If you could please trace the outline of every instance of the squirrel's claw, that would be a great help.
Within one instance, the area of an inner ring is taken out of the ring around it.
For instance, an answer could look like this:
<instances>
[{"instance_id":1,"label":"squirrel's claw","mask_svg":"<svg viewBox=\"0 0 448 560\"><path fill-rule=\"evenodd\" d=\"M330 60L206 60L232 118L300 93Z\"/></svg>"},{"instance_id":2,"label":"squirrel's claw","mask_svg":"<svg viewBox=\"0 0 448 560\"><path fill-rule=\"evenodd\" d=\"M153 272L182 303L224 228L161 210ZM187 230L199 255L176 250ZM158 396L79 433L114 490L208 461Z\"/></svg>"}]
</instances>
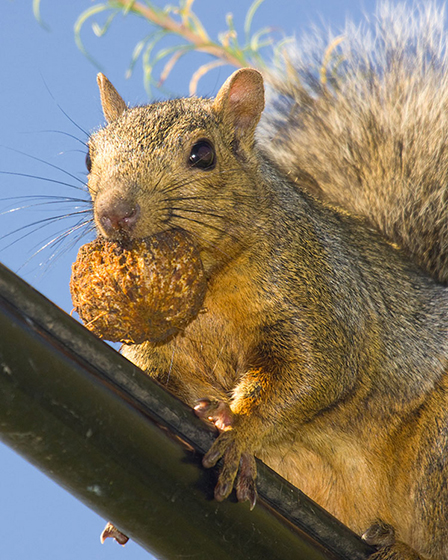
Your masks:
<instances>
[{"instance_id":1,"label":"squirrel's claw","mask_svg":"<svg viewBox=\"0 0 448 560\"><path fill-rule=\"evenodd\" d=\"M237 460L236 469L237 470L242 452L236 444L235 437L235 432L232 430L228 430L221 433L215 441L209 451L205 455L202 462L203 462L204 467L209 468L215 466L219 459L224 458L224 463L228 465L226 470L229 470L230 463L234 464L235 460Z\"/></svg>"},{"instance_id":2,"label":"squirrel's claw","mask_svg":"<svg viewBox=\"0 0 448 560\"><path fill-rule=\"evenodd\" d=\"M242 451L235 438L235 433L232 430L224 432L220 435L204 458L203 462L204 466L213 466L219 458L223 457L223 467L218 479L218 482L215 488L215 500L221 501L228 497L232 491L239 467Z\"/></svg>"},{"instance_id":3,"label":"squirrel's claw","mask_svg":"<svg viewBox=\"0 0 448 560\"><path fill-rule=\"evenodd\" d=\"M207 468L215 466L219 459L223 458L223 467L218 479L214 494L217 501L222 501L229 496L235 484L238 501L249 501L252 510L255 505L257 497L255 479L256 481L256 465L254 456L248 452L244 452L241 445L238 440L238 431L230 429L227 431L222 432L203 459L203 466Z\"/></svg>"},{"instance_id":4,"label":"squirrel's claw","mask_svg":"<svg viewBox=\"0 0 448 560\"><path fill-rule=\"evenodd\" d=\"M193 409L198 417L212 421L221 433L203 459L204 467L209 468L215 465L222 457L224 465L215 488L215 499L221 501L228 497L235 485L238 501L249 501L251 511L254 507L257 499L256 482L256 463L253 455L243 451L243 447L238 440L238 432L232 428L235 416L226 402L213 399L201 399Z\"/></svg>"},{"instance_id":5,"label":"squirrel's claw","mask_svg":"<svg viewBox=\"0 0 448 560\"><path fill-rule=\"evenodd\" d=\"M257 472L255 458L252 454L247 453L243 453L241 457L239 474L237 475L236 490L238 501L249 501L250 505L250 510L252 510L255 506L257 498L256 481Z\"/></svg>"}]
</instances>

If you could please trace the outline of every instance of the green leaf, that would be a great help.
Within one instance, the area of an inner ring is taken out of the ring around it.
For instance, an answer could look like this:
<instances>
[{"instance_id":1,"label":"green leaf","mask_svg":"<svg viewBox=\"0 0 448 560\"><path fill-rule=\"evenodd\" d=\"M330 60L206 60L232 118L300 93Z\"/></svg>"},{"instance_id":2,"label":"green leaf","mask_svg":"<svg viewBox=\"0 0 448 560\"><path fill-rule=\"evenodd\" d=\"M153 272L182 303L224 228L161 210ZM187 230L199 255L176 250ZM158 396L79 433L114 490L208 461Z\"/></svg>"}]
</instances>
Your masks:
<instances>
[{"instance_id":1,"label":"green leaf","mask_svg":"<svg viewBox=\"0 0 448 560\"><path fill-rule=\"evenodd\" d=\"M39 24L43 28L47 31L50 31L50 27L42 20L40 12L40 0L33 0L33 13L35 18Z\"/></svg>"},{"instance_id":2,"label":"green leaf","mask_svg":"<svg viewBox=\"0 0 448 560\"><path fill-rule=\"evenodd\" d=\"M101 26L95 22L92 25L92 29L96 36L101 37L105 35L117 14L119 13L118 11L114 11L107 19L104 25L102 26Z\"/></svg>"},{"instance_id":3,"label":"green leaf","mask_svg":"<svg viewBox=\"0 0 448 560\"><path fill-rule=\"evenodd\" d=\"M110 5L108 4L99 4L88 9L81 13L81 14L76 21L74 27L75 42L79 49L97 68L101 69L101 67L97 61L92 57L85 47L82 41L81 36L81 31L86 21L95 15L104 11L110 9Z\"/></svg>"},{"instance_id":4,"label":"green leaf","mask_svg":"<svg viewBox=\"0 0 448 560\"><path fill-rule=\"evenodd\" d=\"M152 51L157 44L163 37L169 33L168 31L162 29L154 35L154 39L146 45L146 47L143 52L142 58L142 62L144 75L144 83L145 89L149 97L151 96L151 85L154 81L152 77L153 69L153 65L151 62L151 55Z\"/></svg>"},{"instance_id":5,"label":"green leaf","mask_svg":"<svg viewBox=\"0 0 448 560\"><path fill-rule=\"evenodd\" d=\"M272 31L272 27L265 27L256 32L250 39L249 47L253 52L257 52L263 47L272 45L273 39L269 35ZM264 41L260 42L260 40L264 35L268 36Z\"/></svg>"},{"instance_id":6,"label":"green leaf","mask_svg":"<svg viewBox=\"0 0 448 560\"><path fill-rule=\"evenodd\" d=\"M233 14L229 13L226 16L226 22L228 26L228 31L224 33L219 34L219 37L223 46L225 46L225 42L226 38L230 39L227 42L229 46L229 49L233 49L240 50L240 45L239 47L237 32L235 28L233 18Z\"/></svg>"},{"instance_id":7,"label":"green leaf","mask_svg":"<svg viewBox=\"0 0 448 560\"><path fill-rule=\"evenodd\" d=\"M133 10L133 7L135 3L135 0L132 0L125 8L123 11L123 15L125 16Z\"/></svg>"},{"instance_id":8,"label":"green leaf","mask_svg":"<svg viewBox=\"0 0 448 560\"><path fill-rule=\"evenodd\" d=\"M151 63L153 67L161 60L167 56L178 51L183 51L187 52L193 50L194 50L195 46L193 45L177 45L172 47L168 47L159 51L155 57L153 59Z\"/></svg>"},{"instance_id":9,"label":"green leaf","mask_svg":"<svg viewBox=\"0 0 448 560\"><path fill-rule=\"evenodd\" d=\"M165 82L175 65L186 53L190 51L193 47L189 48L189 45L184 47L179 47L173 54L165 65L159 78L158 85L159 88Z\"/></svg>"},{"instance_id":10,"label":"green leaf","mask_svg":"<svg viewBox=\"0 0 448 560\"><path fill-rule=\"evenodd\" d=\"M136 63L146 45L151 39L155 35L153 32L142 40L138 42L134 48L129 66L126 72L126 78L130 78L133 72Z\"/></svg>"},{"instance_id":11,"label":"green leaf","mask_svg":"<svg viewBox=\"0 0 448 560\"><path fill-rule=\"evenodd\" d=\"M260 5L265 1L263 0L255 0L251 5L246 15L244 26L244 30L246 38L246 43L249 43L250 39L250 30L252 23L253 18Z\"/></svg>"}]
</instances>

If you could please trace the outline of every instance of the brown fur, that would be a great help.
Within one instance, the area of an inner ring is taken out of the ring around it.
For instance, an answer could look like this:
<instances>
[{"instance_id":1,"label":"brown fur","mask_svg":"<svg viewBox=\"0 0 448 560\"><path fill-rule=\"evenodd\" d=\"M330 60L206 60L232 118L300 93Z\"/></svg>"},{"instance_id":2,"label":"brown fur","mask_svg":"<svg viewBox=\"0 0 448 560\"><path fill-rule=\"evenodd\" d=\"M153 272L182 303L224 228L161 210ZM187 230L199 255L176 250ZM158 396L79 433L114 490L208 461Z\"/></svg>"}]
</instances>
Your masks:
<instances>
[{"instance_id":1,"label":"brown fur","mask_svg":"<svg viewBox=\"0 0 448 560\"><path fill-rule=\"evenodd\" d=\"M258 72L246 69L237 72L222 86L216 102L192 98L129 109L91 137L89 145L92 165L89 181L95 206L113 205L120 196L140 205L141 215L130 235L141 238L163 229L182 227L192 235L200 250L209 284L203 311L174 341L156 347L148 343L125 347L122 353L192 406L205 397L226 403L233 414L232 429L222 433L203 461L210 467L224 454L224 465L216 491L218 500L228 496L236 479L239 498L253 501L246 467L236 476L240 459L251 467L250 455L254 453L361 535L379 519L395 527L397 542L384 548L382 558L414 558L413 554L397 556L406 548L401 541L434 559L448 559L448 471L442 464L447 449L448 291L421 272L398 250L357 218L319 202L278 172L254 145L254 128L263 106L263 90ZM189 153L197 140L205 138L216 148L216 165L207 170L190 166Z\"/></svg>"}]
</instances>

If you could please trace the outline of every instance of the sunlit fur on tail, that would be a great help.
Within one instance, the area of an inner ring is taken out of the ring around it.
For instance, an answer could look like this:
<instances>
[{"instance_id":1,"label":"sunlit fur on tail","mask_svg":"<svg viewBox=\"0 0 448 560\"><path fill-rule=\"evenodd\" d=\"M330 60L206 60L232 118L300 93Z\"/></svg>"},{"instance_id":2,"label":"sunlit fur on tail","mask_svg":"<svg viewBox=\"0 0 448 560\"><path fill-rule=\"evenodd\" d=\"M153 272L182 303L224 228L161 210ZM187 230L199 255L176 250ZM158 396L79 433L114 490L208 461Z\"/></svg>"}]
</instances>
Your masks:
<instances>
[{"instance_id":1,"label":"sunlit fur on tail","mask_svg":"<svg viewBox=\"0 0 448 560\"><path fill-rule=\"evenodd\" d=\"M441 281L448 282L448 60L444 10L432 2L419 5L381 3L374 15L358 26L349 22L340 36L315 31L303 41L284 50L281 70L270 76L273 85L259 134L261 148L288 174L307 186L315 195L352 212L366 216L370 223L411 254L420 265Z\"/></svg>"}]
</instances>

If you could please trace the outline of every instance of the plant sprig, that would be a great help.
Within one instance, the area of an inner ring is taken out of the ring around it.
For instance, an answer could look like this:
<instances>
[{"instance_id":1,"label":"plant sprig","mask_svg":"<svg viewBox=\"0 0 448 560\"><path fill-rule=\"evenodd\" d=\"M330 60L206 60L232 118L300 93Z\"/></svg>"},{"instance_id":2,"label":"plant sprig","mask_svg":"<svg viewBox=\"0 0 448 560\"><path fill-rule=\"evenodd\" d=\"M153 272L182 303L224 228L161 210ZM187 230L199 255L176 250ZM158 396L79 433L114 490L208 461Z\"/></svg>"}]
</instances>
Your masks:
<instances>
[{"instance_id":1,"label":"plant sprig","mask_svg":"<svg viewBox=\"0 0 448 560\"><path fill-rule=\"evenodd\" d=\"M282 37L275 43L273 39L274 28L267 26L253 32L252 27L254 17L264 0L253 0L246 14L243 29L243 40L242 44L234 24L232 14L228 14L226 18L227 29L218 34L217 40L212 40L198 17L193 10L194 0L177 0L179 4L166 6L162 9L154 5L153 0L93 0L95 4L80 14L74 25L75 41L78 47L93 64L99 65L84 46L81 34L88 21L97 37L105 35L118 15L140 17L147 21L151 28L150 32L135 45L126 77L131 76L137 62L141 58L143 69L145 87L149 95L152 86L161 87L170 75L177 63L185 56L192 52L208 53L214 59L201 65L193 74L190 80L190 95L196 94L200 79L215 68L225 65L236 67L253 67L259 69L274 88L279 86L279 77L275 69L283 69L281 82L290 84L292 89L301 88L301 81L294 64L288 55L290 45L294 40L290 37ZM343 59L336 49L345 37L337 36L326 48L320 66L315 70L323 92L328 92L330 86L334 89L343 78L337 74ZM169 34L184 41L173 46L163 47L159 43ZM33 11L38 22L48 30L40 15L41 0L33 0ZM261 51L267 47L272 47L273 64L267 65ZM100 25L95 18L101 14L106 15L104 22ZM157 77L154 69L163 63Z\"/></svg>"},{"instance_id":2,"label":"plant sprig","mask_svg":"<svg viewBox=\"0 0 448 560\"><path fill-rule=\"evenodd\" d=\"M163 9L156 7L151 1L125 0L107 0L84 11L78 18L75 24L75 41L82 52L94 63L94 59L86 49L81 38L81 32L85 24L100 13L107 12L108 16L105 23L101 26L95 21L91 24L95 35L101 36L105 34L118 14L126 15L131 14L144 18L156 29L136 44L127 76L131 74L138 59L142 58L146 88L148 92L154 83L159 87L164 83L179 60L192 51L207 53L216 59L204 64L194 72L190 82L190 94L196 93L199 81L207 73L217 67L226 64L236 67L250 66L262 69L264 63L260 52L263 48L272 44L271 34L272 29L268 27L259 30L252 34L251 29L254 15L264 0L255 0L249 8L244 22L244 43L240 44L239 38L234 26L232 15L227 16L227 29L219 35L216 41L210 38L199 18L193 11L194 0L180 0L177 6L167 6ZM183 40L187 44L179 44L169 48L157 49L159 42L168 35L173 35ZM156 81L154 77L154 67L164 60L164 64Z\"/></svg>"}]
</instances>

